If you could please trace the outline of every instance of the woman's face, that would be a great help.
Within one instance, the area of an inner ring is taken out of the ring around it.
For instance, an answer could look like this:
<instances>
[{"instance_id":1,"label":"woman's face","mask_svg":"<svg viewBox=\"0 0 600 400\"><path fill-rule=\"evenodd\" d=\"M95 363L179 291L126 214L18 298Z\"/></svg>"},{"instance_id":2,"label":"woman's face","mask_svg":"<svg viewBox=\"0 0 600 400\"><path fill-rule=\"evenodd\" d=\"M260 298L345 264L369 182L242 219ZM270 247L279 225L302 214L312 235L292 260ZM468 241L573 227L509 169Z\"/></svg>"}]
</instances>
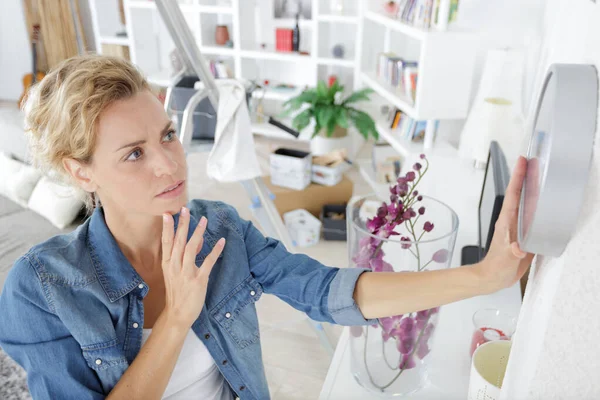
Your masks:
<instances>
[{"instance_id":1,"label":"woman's face","mask_svg":"<svg viewBox=\"0 0 600 400\"><path fill-rule=\"evenodd\" d=\"M120 208L124 211L160 215L165 212L177 213L187 202L187 168L184 150L176 135L172 124L159 100L149 91L144 91L128 99L120 100L112 104L103 111L98 120L96 147L92 157L91 170L97 193L103 205L110 203Z\"/></svg>"}]
</instances>

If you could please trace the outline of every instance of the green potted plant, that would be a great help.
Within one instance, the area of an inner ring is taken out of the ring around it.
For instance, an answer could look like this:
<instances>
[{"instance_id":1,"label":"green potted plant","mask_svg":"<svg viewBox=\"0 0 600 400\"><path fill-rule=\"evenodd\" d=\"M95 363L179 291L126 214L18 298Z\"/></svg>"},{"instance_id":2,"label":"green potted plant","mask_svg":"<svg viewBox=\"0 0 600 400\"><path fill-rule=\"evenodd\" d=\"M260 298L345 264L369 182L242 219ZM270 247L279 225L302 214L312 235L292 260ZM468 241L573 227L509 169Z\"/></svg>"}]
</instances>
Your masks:
<instances>
[{"instance_id":1,"label":"green potted plant","mask_svg":"<svg viewBox=\"0 0 600 400\"><path fill-rule=\"evenodd\" d=\"M366 141L371 135L377 140L378 134L374 120L365 112L354 107L357 102L369 100L369 96L373 91L369 88L356 91L344 99L341 99L341 93L345 88L336 81L329 88L324 81L319 81L316 88L307 89L297 96L287 100L284 104L284 116L289 116L295 113L292 123L294 129L302 131L314 120L314 129L311 142L311 152L315 155L322 155L337 149L345 148L350 151L351 139L348 135L348 129L353 125Z\"/></svg>"}]
</instances>

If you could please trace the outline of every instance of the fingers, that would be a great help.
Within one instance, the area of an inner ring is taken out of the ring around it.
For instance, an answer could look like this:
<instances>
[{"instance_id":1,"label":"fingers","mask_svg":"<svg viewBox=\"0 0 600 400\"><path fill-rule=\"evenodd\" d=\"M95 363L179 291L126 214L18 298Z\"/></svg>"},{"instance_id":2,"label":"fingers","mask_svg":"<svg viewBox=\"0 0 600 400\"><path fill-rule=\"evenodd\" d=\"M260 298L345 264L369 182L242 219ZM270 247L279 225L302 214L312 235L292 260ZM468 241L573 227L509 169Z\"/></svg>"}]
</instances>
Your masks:
<instances>
[{"instance_id":1,"label":"fingers","mask_svg":"<svg viewBox=\"0 0 600 400\"><path fill-rule=\"evenodd\" d=\"M527 161L524 157L520 156L517 162L506 191L501 213L499 220L503 220L513 217L518 211L522 188L523 181L525 177L527 169Z\"/></svg>"},{"instance_id":2,"label":"fingers","mask_svg":"<svg viewBox=\"0 0 600 400\"><path fill-rule=\"evenodd\" d=\"M185 252L183 258L183 268L189 266L195 270L196 268L195 262L195 258L199 251L202 247L203 243L203 237L206 229L207 221L205 217L203 216L198 224L195 229L193 234L185 248Z\"/></svg>"},{"instance_id":3,"label":"fingers","mask_svg":"<svg viewBox=\"0 0 600 400\"><path fill-rule=\"evenodd\" d=\"M526 257L528 253L527 253L520 249L520 247L518 244L518 242L512 242L511 245L511 251L514 256L520 259L522 259Z\"/></svg>"},{"instance_id":4,"label":"fingers","mask_svg":"<svg viewBox=\"0 0 600 400\"><path fill-rule=\"evenodd\" d=\"M198 270L198 275L202 274L206 277L210 276L212 269L218 258L222 252L225 245L225 239L221 238L215 245L210 254L207 256L202 265Z\"/></svg>"},{"instance_id":5,"label":"fingers","mask_svg":"<svg viewBox=\"0 0 600 400\"><path fill-rule=\"evenodd\" d=\"M161 241L162 243L162 261L163 267L169 264L171 257L173 244L174 230L174 222L171 214L163 214L163 224L162 237Z\"/></svg>"},{"instance_id":6,"label":"fingers","mask_svg":"<svg viewBox=\"0 0 600 400\"><path fill-rule=\"evenodd\" d=\"M172 254L172 258L180 263L182 260L184 251L186 246L190 216L189 215L189 209L183 207L180 213L179 221L175 239L174 242Z\"/></svg>"}]
</instances>

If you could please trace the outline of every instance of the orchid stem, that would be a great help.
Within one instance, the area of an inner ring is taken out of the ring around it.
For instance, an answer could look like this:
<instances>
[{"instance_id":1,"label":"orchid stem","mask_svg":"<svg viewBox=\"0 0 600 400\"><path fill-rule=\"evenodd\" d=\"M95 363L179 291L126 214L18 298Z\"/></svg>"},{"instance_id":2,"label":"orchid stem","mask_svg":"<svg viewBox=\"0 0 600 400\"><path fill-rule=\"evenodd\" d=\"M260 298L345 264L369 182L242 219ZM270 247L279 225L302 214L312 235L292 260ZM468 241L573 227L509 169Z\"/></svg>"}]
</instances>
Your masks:
<instances>
[{"instance_id":1,"label":"orchid stem","mask_svg":"<svg viewBox=\"0 0 600 400\"><path fill-rule=\"evenodd\" d=\"M402 373L405 370L406 362L402 367L396 376L387 384L383 386L377 385L374 381L368 366L367 359L367 353L368 335L369 329L368 325L366 329L365 340L365 344L363 350L363 358L366 371L372 385L383 392L386 389L390 386L400 377ZM410 359L414 354L419 344L421 339L430 319L431 315L431 310L430 309L427 318L419 334L412 350L408 358ZM402 354L399 359L402 360ZM386 364L389 366L386 358ZM397 369L396 367L391 370ZM384 357L385 359L385 352Z\"/></svg>"}]
</instances>

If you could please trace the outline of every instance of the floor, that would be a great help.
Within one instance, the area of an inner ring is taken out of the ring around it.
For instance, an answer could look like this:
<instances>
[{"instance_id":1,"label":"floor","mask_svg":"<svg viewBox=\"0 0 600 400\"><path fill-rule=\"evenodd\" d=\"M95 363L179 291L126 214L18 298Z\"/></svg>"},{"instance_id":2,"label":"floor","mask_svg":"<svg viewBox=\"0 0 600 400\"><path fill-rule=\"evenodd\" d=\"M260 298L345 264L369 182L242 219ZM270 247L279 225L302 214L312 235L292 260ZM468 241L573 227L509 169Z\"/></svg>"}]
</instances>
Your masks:
<instances>
[{"instance_id":1,"label":"floor","mask_svg":"<svg viewBox=\"0 0 600 400\"><path fill-rule=\"evenodd\" d=\"M306 316L272 295L264 294L257 304L263 353L263 360L272 399L276 400L317 399L325 379L332 356L320 343L311 325ZM242 186L236 183L230 184L211 182L204 173L205 154L198 153L188 155L190 190L190 198L218 199L234 205L243 218L253 219L249 207L250 203ZM322 241L312 247L304 248L303 252L326 265L347 267L339 264L339 260L347 260L346 242L330 242ZM289 146L293 143L269 140L257 137L256 141L259 160L263 168L268 168L268 153L280 145ZM370 193L370 189L357 170L353 169L348 172L348 176L355 182L354 195ZM324 329L331 342L336 345L343 327L325 323ZM368 156L368 145L359 153L360 157Z\"/></svg>"},{"instance_id":2,"label":"floor","mask_svg":"<svg viewBox=\"0 0 600 400\"><path fill-rule=\"evenodd\" d=\"M260 325L264 365L272 399L276 400L317 399L326 376L332 355L322 346L306 316L272 295L264 294L257 304ZM224 201L235 207L243 218L253 219L249 208L250 202L243 187L237 183L218 183L209 179L205 173L206 153L194 153L188 155L189 182L190 198L199 198ZM303 252L326 265L342 267L347 266L339 261L347 259L346 242L329 242L321 241L315 246L302 249ZM262 137L256 137L256 149L262 169L268 173L269 164L268 158L271 151L280 146L291 147L307 150L308 146L289 141L276 141ZM346 174L355 182L354 195L369 194L370 188L362 178L358 170L352 169ZM328 324L324 324L324 330L333 346L337 343L343 327ZM358 157L367 159L371 148L367 145L362 148ZM0 102L0 109L15 108L13 103Z\"/></svg>"}]
</instances>

